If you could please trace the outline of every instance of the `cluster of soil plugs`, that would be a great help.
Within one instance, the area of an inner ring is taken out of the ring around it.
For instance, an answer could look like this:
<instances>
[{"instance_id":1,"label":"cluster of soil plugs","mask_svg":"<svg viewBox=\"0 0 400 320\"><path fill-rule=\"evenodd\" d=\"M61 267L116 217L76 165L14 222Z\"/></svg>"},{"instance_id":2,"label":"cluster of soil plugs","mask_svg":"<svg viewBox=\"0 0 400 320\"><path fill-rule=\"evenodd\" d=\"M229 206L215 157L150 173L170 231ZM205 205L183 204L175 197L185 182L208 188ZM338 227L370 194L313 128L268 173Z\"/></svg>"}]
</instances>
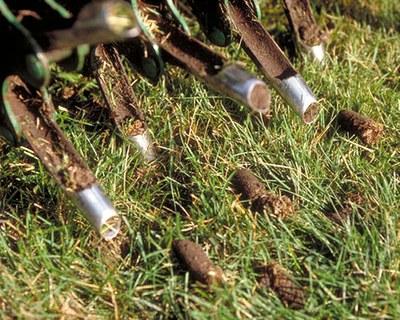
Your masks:
<instances>
[{"instance_id":1,"label":"cluster of soil plugs","mask_svg":"<svg viewBox=\"0 0 400 320\"><path fill-rule=\"evenodd\" d=\"M237 39L264 76L267 84L254 76L237 63L233 63L184 31L169 14L166 19L162 13L166 5L163 1L139 0L139 7L154 26L152 43L142 35L131 42L104 44L98 44L92 52L90 69L97 82L115 127L136 146L145 160L161 163L149 134L149 129L124 65L123 52L134 61L133 68L156 84L165 63L180 67L202 81L213 90L250 108L252 112L270 117L271 95L267 85L275 89L287 104L294 108L307 125L315 120L319 111L319 105L311 90L268 32L257 18L257 11L251 0L207 1L202 2L189 0L185 2L185 10L197 16L204 32L215 45L226 46L233 39ZM15 118L19 124L26 144L32 149L56 181L73 198L81 199L89 191L98 196L96 178L53 120L54 109L50 99L26 83L22 77L10 75L5 97ZM257 216L266 216L273 221L289 220L296 215L296 209L290 197L281 194L281 190L271 192L257 175L247 168L239 168L232 175L232 189L243 205ZM189 272L191 281L203 284L208 290L218 286L224 286L228 281L221 267L213 263L200 245L188 240L179 239L172 242L173 254L182 269ZM254 268L257 278L258 287L273 291L286 307L300 309L306 305L306 290L294 280L289 271L274 260ZM326 40L326 36L316 23L308 0L284 0L285 9L298 44L322 60L321 46ZM343 110L337 116L337 126L342 130L358 137L362 143L368 146L376 145L383 136L383 125L355 111ZM365 200L360 193L351 193L346 195L336 209L325 213L336 224L341 224L358 208L364 205ZM91 212L92 202L85 198L80 202L87 206L86 210L94 217L93 222L101 232L104 222L95 220L98 209ZM112 211L111 218L118 216L107 202L106 209ZM215 8L211 14L204 12L205 8Z\"/></svg>"},{"instance_id":2,"label":"cluster of soil plugs","mask_svg":"<svg viewBox=\"0 0 400 320\"><path fill-rule=\"evenodd\" d=\"M213 287L223 285L227 282L222 270L219 266L215 266L211 261L200 245L188 240L174 240L172 246L173 252L183 269L188 271L192 281L205 285L208 290L212 290ZM258 278L257 282L260 289L264 288L272 290L279 298L285 306L295 309L300 309L304 307L306 298L306 294L305 289L299 286L293 279L287 270L275 261L272 261L265 265L255 266L254 270Z\"/></svg>"}]
</instances>

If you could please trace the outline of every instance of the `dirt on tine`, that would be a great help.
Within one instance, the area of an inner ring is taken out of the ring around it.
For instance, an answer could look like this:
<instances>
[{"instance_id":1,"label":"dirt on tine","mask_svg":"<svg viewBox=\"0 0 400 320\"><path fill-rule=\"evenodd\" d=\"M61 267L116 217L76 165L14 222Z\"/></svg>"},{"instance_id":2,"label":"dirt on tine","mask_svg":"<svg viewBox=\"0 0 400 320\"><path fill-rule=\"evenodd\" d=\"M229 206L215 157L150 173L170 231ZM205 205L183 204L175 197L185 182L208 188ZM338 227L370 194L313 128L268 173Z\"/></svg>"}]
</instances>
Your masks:
<instances>
[{"instance_id":1,"label":"dirt on tine","mask_svg":"<svg viewBox=\"0 0 400 320\"><path fill-rule=\"evenodd\" d=\"M12 108L17 120L20 124L24 137L34 152L41 160L47 169L56 180L69 192L77 192L86 188L95 183L95 178L77 153L72 145L64 136L62 132L52 120L54 109L50 102L44 102L42 98L37 93L30 90L18 76L10 76L10 85L6 97Z\"/></svg>"},{"instance_id":2,"label":"dirt on tine","mask_svg":"<svg viewBox=\"0 0 400 320\"><path fill-rule=\"evenodd\" d=\"M323 34L319 28L314 18L310 5L309 0L284 0L285 6L285 10L290 22L292 28L296 34L296 35L305 45L310 46L314 46L319 44L322 42Z\"/></svg>"},{"instance_id":3,"label":"dirt on tine","mask_svg":"<svg viewBox=\"0 0 400 320\"><path fill-rule=\"evenodd\" d=\"M279 47L257 19L254 13L245 0L231 0L228 5L228 9L229 15L243 42L245 50L270 81L277 79L281 80L297 74L296 70L292 66Z\"/></svg>"},{"instance_id":4,"label":"dirt on tine","mask_svg":"<svg viewBox=\"0 0 400 320\"><path fill-rule=\"evenodd\" d=\"M278 196L267 191L265 187L259 179L248 169L239 169L235 174L233 178L233 185L236 192L241 193L242 197L250 201L250 207L253 211L262 213L265 212L270 215L284 219L294 214L294 209L291 200L285 196Z\"/></svg>"},{"instance_id":5,"label":"dirt on tine","mask_svg":"<svg viewBox=\"0 0 400 320\"><path fill-rule=\"evenodd\" d=\"M377 143L382 138L384 131L383 125L365 116L353 111L349 110L342 110L338 115L338 123L342 129L346 131L359 137L362 142L367 145L372 145Z\"/></svg>"},{"instance_id":6,"label":"dirt on tine","mask_svg":"<svg viewBox=\"0 0 400 320\"><path fill-rule=\"evenodd\" d=\"M93 54L92 67L94 71L96 78L107 104L110 109L112 118L116 125L123 133L129 136L133 136L143 134L146 130L146 125L143 114L137 107L137 100L132 87L129 82L127 75L118 52L114 46L101 44L96 47Z\"/></svg>"},{"instance_id":7,"label":"dirt on tine","mask_svg":"<svg viewBox=\"0 0 400 320\"><path fill-rule=\"evenodd\" d=\"M273 290L284 304L289 307L293 309L301 309L304 307L306 298L305 297L305 290L296 284L292 279L287 270L282 267L282 266L275 262L268 263L269 264L261 266L256 266L255 270L259 275L258 281L261 286L269 288Z\"/></svg>"},{"instance_id":8,"label":"dirt on tine","mask_svg":"<svg viewBox=\"0 0 400 320\"><path fill-rule=\"evenodd\" d=\"M214 266L206 254L200 246L193 242L188 240L174 240L172 245L174 253L182 265L189 271L192 278L196 281L198 281L208 286L220 284L224 282L224 275L222 270L219 266Z\"/></svg>"},{"instance_id":9,"label":"dirt on tine","mask_svg":"<svg viewBox=\"0 0 400 320\"><path fill-rule=\"evenodd\" d=\"M343 224L344 221L352 214L354 205L355 206L361 206L365 201L364 197L361 194L357 192L353 192L346 194L345 198L340 205L341 209L337 210L339 211L334 211L326 213L326 216L330 219L338 224Z\"/></svg>"},{"instance_id":10,"label":"dirt on tine","mask_svg":"<svg viewBox=\"0 0 400 320\"><path fill-rule=\"evenodd\" d=\"M155 34L158 41L163 50L165 50L173 60L172 62L177 64L197 75L201 77L211 76L217 74L221 69L225 62L222 56L212 51L195 38L190 37L167 21L161 19L159 22L160 33Z\"/></svg>"}]
</instances>

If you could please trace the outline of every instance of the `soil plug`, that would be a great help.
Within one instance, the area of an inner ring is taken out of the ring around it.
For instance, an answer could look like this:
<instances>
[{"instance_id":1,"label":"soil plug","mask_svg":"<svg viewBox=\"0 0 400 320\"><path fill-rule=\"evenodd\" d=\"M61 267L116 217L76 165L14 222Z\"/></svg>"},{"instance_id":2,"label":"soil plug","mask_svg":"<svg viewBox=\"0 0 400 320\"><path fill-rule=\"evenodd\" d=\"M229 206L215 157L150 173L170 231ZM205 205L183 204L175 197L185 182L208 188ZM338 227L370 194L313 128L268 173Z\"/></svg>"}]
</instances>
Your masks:
<instances>
[{"instance_id":1,"label":"soil plug","mask_svg":"<svg viewBox=\"0 0 400 320\"><path fill-rule=\"evenodd\" d=\"M277 295L285 306L289 307L293 309L300 309L304 308L305 302L305 294L304 289L297 285L292 279L287 270L282 267L282 266L275 262L272 262L264 266L258 266L254 269L259 275L258 281L261 286L272 289Z\"/></svg>"},{"instance_id":2,"label":"soil plug","mask_svg":"<svg viewBox=\"0 0 400 320\"><path fill-rule=\"evenodd\" d=\"M138 107L138 103L132 87L129 82L126 72L117 49L112 45L106 45L100 44L94 50L92 56L92 67L98 83L110 112L112 118L115 124L122 134L132 141L140 152L146 161L151 161L155 159L156 153L142 112Z\"/></svg>"},{"instance_id":3,"label":"soil plug","mask_svg":"<svg viewBox=\"0 0 400 320\"><path fill-rule=\"evenodd\" d=\"M248 0L230 0L227 5L227 11L232 22L243 44L244 48L248 54L264 74L267 80L278 92L287 103L296 110L306 124L311 123L315 119L319 109L317 101L314 95L299 73L294 68L271 36L257 19L255 11Z\"/></svg>"},{"instance_id":4,"label":"soil plug","mask_svg":"<svg viewBox=\"0 0 400 320\"><path fill-rule=\"evenodd\" d=\"M250 207L253 211L262 213L265 212L272 216L284 219L294 214L293 206L291 200L285 196L278 196L267 191L265 187L259 179L248 169L240 169L234 174L233 181L234 189L241 194L243 198L250 201Z\"/></svg>"},{"instance_id":5,"label":"soil plug","mask_svg":"<svg viewBox=\"0 0 400 320\"><path fill-rule=\"evenodd\" d=\"M27 143L55 180L76 203L91 223L104 239L109 240L115 237L119 232L121 221L116 211L97 183L96 178L76 151L71 143L67 140L54 120L54 108L48 96L38 94L35 89L29 87L17 76L10 76L3 82L3 101L8 125L14 133L17 143Z\"/></svg>"},{"instance_id":6,"label":"soil plug","mask_svg":"<svg viewBox=\"0 0 400 320\"><path fill-rule=\"evenodd\" d=\"M371 119L356 112L349 110L342 110L338 115L338 123L342 129L346 131L359 137L361 141L367 145L372 145L377 143L381 138L384 132L383 125Z\"/></svg>"},{"instance_id":7,"label":"soil plug","mask_svg":"<svg viewBox=\"0 0 400 320\"><path fill-rule=\"evenodd\" d=\"M187 240L174 240L172 244L173 251L178 259L185 269L187 269L194 280L204 284L209 287L213 285L217 285L225 282L225 277L221 268L216 265L215 267L201 247L197 244L191 241Z\"/></svg>"},{"instance_id":8,"label":"soil plug","mask_svg":"<svg viewBox=\"0 0 400 320\"><path fill-rule=\"evenodd\" d=\"M310 4L309 0L284 0L285 6L285 11L288 17L292 29L301 48L312 56L317 62L322 62L325 54L324 49L324 41L326 37L325 33L321 31L315 20Z\"/></svg>"}]
</instances>

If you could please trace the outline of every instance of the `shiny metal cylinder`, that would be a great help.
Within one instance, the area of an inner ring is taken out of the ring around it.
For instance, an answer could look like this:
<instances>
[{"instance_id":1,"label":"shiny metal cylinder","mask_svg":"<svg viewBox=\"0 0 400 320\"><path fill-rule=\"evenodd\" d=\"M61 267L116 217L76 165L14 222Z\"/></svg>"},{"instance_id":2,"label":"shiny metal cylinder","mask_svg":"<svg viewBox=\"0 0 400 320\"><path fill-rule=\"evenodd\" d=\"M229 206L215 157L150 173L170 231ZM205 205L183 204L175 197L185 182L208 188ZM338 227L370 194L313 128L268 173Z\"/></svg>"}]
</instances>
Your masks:
<instances>
[{"instance_id":1,"label":"shiny metal cylinder","mask_svg":"<svg viewBox=\"0 0 400 320\"><path fill-rule=\"evenodd\" d=\"M275 79L273 83L276 89L289 105L295 109L297 113L301 116L304 122L308 124L314 121L319 110L317 100L311 90L305 82L303 78L298 74L297 75L288 77L288 78L280 80Z\"/></svg>"},{"instance_id":2,"label":"shiny metal cylinder","mask_svg":"<svg viewBox=\"0 0 400 320\"><path fill-rule=\"evenodd\" d=\"M320 63L322 63L324 59L325 55L325 51L324 46L321 42L321 44L310 47L309 47L306 49L310 55L314 58L314 60Z\"/></svg>"},{"instance_id":3,"label":"shiny metal cylinder","mask_svg":"<svg viewBox=\"0 0 400 320\"><path fill-rule=\"evenodd\" d=\"M73 194L74 201L89 221L100 235L106 240L111 240L118 234L121 224L121 220L112 204L97 184L90 185L91 186Z\"/></svg>"},{"instance_id":4,"label":"shiny metal cylinder","mask_svg":"<svg viewBox=\"0 0 400 320\"><path fill-rule=\"evenodd\" d=\"M224 93L229 96L248 106L253 110L257 112L265 113L269 112L269 109L271 101L271 96L268 88L265 83L254 76L238 65L232 64L225 66L215 75L210 77L213 87L217 88ZM205 79L207 83L208 79Z\"/></svg>"},{"instance_id":5,"label":"shiny metal cylinder","mask_svg":"<svg viewBox=\"0 0 400 320\"><path fill-rule=\"evenodd\" d=\"M146 161L150 162L156 159L156 151L153 144L152 139L150 135L148 130L147 130L142 134L130 136L128 137L130 141L132 141L136 147L140 152L145 160Z\"/></svg>"}]
</instances>

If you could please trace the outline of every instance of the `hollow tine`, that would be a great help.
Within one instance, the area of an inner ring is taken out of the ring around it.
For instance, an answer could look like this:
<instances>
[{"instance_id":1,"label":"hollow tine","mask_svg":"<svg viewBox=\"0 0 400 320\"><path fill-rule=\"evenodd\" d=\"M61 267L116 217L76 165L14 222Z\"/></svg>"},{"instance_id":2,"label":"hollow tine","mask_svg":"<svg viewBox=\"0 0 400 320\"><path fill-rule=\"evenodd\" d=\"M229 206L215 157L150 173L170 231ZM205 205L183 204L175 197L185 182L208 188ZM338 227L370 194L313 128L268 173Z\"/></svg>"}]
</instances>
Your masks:
<instances>
[{"instance_id":1,"label":"hollow tine","mask_svg":"<svg viewBox=\"0 0 400 320\"><path fill-rule=\"evenodd\" d=\"M207 84L211 89L228 96L249 107L253 110L264 114L269 112L270 102L270 94L268 89L264 82L258 79L237 64L230 64L220 55L216 53L199 41L189 36L173 25L163 21L158 26L161 31L156 37L161 48L165 51L170 62L174 63L188 71Z\"/></svg>"},{"instance_id":2,"label":"hollow tine","mask_svg":"<svg viewBox=\"0 0 400 320\"><path fill-rule=\"evenodd\" d=\"M83 213L96 230L104 239L109 240L117 235L121 223L120 218L111 203L101 190L93 174L79 155L71 143L64 135L53 119L54 108L50 99L43 95L38 95L35 90L29 87L17 76L10 76L3 82L4 102L7 113L20 128L22 134L22 138L34 152L57 183L78 205Z\"/></svg>"},{"instance_id":3,"label":"hollow tine","mask_svg":"<svg viewBox=\"0 0 400 320\"><path fill-rule=\"evenodd\" d=\"M324 59L325 53L323 37L324 34L319 27L315 20L309 0L283 0L284 2L285 11L299 47L305 52L311 55L316 61L321 63Z\"/></svg>"},{"instance_id":4,"label":"hollow tine","mask_svg":"<svg viewBox=\"0 0 400 320\"><path fill-rule=\"evenodd\" d=\"M156 154L143 113L140 109L134 92L127 75L117 48L113 45L106 45L100 44L93 51L91 64L96 79L98 83L107 106L110 110L110 115L114 123L121 133L134 143L146 161L155 160Z\"/></svg>"},{"instance_id":5,"label":"hollow tine","mask_svg":"<svg viewBox=\"0 0 400 320\"><path fill-rule=\"evenodd\" d=\"M227 6L227 11L231 20L241 39L243 46L248 54L264 74L267 80L277 91L281 96L301 117L305 123L311 123L315 119L318 112L318 105L317 100L313 93L299 73L293 67L282 51L270 35L256 18L254 10L249 5L247 0L230 0Z\"/></svg>"}]
</instances>

